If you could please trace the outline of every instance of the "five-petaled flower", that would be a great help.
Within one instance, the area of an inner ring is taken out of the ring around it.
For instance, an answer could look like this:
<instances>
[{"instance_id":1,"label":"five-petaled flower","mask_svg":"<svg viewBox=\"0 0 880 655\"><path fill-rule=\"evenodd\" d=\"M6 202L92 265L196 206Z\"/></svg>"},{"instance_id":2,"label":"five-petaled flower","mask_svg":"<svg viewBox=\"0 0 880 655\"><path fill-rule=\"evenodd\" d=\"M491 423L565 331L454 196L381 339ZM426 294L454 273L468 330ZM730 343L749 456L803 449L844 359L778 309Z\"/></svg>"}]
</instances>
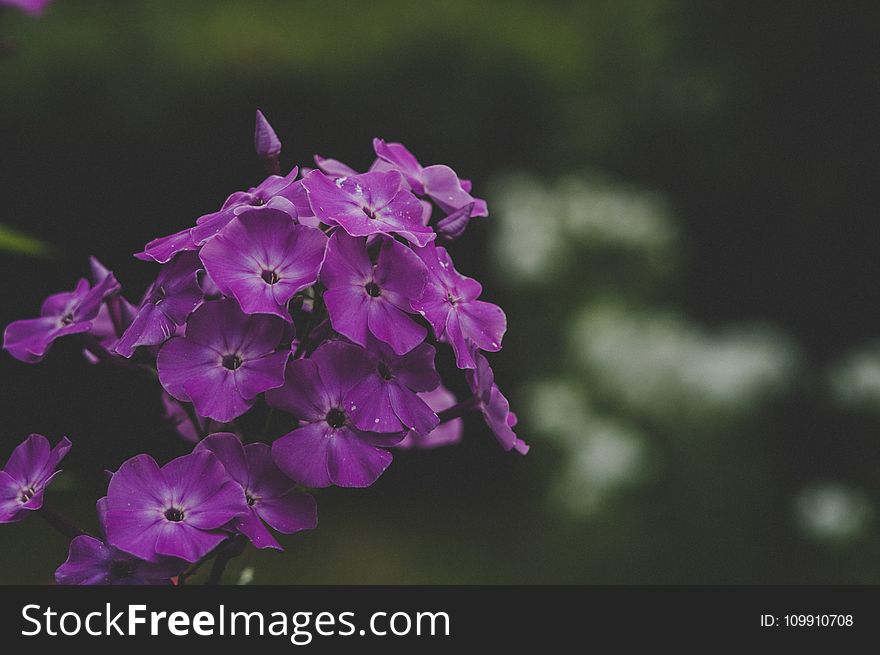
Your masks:
<instances>
[{"instance_id":1,"label":"five-petaled flower","mask_svg":"<svg viewBox=\"0 0 880 655\"><path fill-rule=\"evenodd\" d=\"M194 563L227 538L229 533L222 530L229 522L248 513L248 507L242 487L230 477L219 460L209 451L203 450L177 458L160 468L153 458L143 453L124 462L111 478L106 499L106 531L109 544L125 552L147 561L158 562L164 557L176 557Z\"/></svg>"},{"instance_id":2,"label":"five-petaled flower","mask_svg":"<svg viewBox=\"0 0 880 655\"><path fill-rule=\"evenodd\" d=\"M289 214L277 209L267 209L244 211L228 223L220 232L201 249L200 256L208 273L222 294L234 296L245 314L274 314L288 321L292 321L286 305L295 293L315 284L323 260L327 237L319 229L294 223Z\"/></svg>"},{"instance_id":3,"label":"five-petaled flower","mask_svg":"<svg viewBox=\"0 0 880 655\"><path fill-rule=\"evenodd\" d=\"M282 385L284 381L284 366L291 352L277 349L284 330L283 320L273 316L244 314L233 299L205 302L189 317L185 336L172 338L158 351L157 366L160 381L168 394L181 401L191 401L199 415L227 423L253 407L259 393Z\"/></svg>"},{"instance_id":4,"label":"five-petaled flower","mask_svg":"<svg viewBox=\"0 0 880 655\"><path fill-rule=\"evenodd\" d=\"M321 222L331 226L340 225L349 235L357 237L379 234L396 234L419 247L435 239L434 231L422 221L423 209L421 204L408 188L402 175L397 170L375 171L353 176L332 178L317 170L308 174L303 181L312 210Z\"/></svg>"},{"instance_id":5,"label":"five-petaled flower","mask_svg":"<svg viewBox=\"0 0 880 655\"><path fill-rule=\"evenodd\" d=\"M403 432L384 434L358 428L351 419L348 394L365 376L372 373L372 363L359 346L338 342L328 342L318 348L310 358L291 361L288 365L285 385L266 394L267 401L272 406L290 413L302 421L301 426L272 443L272 454L280 469L291 477L310 487L342 486L347 487L365 487L371 485L391 463L393 455L386 449L403 439ZM382 419L374 416L374 425L379 425Z\"/></svg>"},{"instance_id":6,"label":"five-petaled flower","mask_svg":"<svg viewBox=\"0 0 880 655\"><path fill-rule=\"evenodd\" d=\"M473 353L474 347L486 351L495 352L500 350L503 336L506 330L506 316L499 306L478 299L483 289L478 282L457 272L446 249L431 244L415 251L425 264L428 271L428 280L421 299L413 302L412 307L426 318L432 326L437 339L450 344L455 353L457 366L463 369L472 369L477 366Z\"/></svg>"},{"instance_id":7,"label":"five-petaled flower","mask_svg":"<svg viewBox=\"0 0 880 655\"><path fill-rule=\"evenodd\" d=\"M5 466L0 472L0 523L9 523L19 521L29 512L42 508L45 489L59 472L58 466L71 447L71 442L64 436L53 449L44 435L32 434L15 448Z\"/></svg>"},{"instance_id":8,"label":"five-petaled flower","mask_svg":"<svg viewBox=\"0 0 880 655\"><path fill-rule=\"evenodd\" d=\"M366 239L352 237L338 229L329 240L320 279L326 288L324 298L333 328L359 345L366 346L370 334L390 345L397 354L405 354L424 340L428 330L409 315L414 312L411 306L422 297L427 277L427 268L412 251L398 241L388 238L382 238L375 266L370 260Z\"/></svg>"},{"instance_id":9,"label":"five-petaled flower","mask_svg":"<svg viewBox=\"0 0 880 655\"><path fill-rule=\"evenodd\" d=\"M19 320L8 325L5 330L3 346L14 358L27 363L36 363L43 359L48 352L53 342L60 337L87 332L91 329L105 298L119 291L120 285L112 274L108 274L102 280L93 286L84 278L80 279L74 291L51 294L42 305L39 318Z\"/></svg>"}]
</instances>

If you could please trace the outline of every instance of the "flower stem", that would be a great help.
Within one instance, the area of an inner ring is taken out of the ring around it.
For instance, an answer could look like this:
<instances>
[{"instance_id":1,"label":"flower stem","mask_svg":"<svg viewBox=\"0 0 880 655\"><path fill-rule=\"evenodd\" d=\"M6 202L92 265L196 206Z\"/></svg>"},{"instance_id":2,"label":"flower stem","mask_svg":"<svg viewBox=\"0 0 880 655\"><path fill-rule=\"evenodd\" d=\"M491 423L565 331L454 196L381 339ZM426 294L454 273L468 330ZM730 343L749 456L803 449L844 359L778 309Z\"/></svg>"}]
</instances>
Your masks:
<instances>
[{"instance_id":1,"label":"flower stem","mask_svg":"<svg viewBox=\"0 0 880 655\"><path fill-rule=\"evenodd\" d=\"M244 550L247 544L246 538L242 535L237 535L227 540L221 547L215 559L210 573L204 585L214 586L219 585L226 567L230 560L240 555Z\"/></svg>"},{"instance_id":2,"label":"flower stem","mask_svg":"<svg viewBox=\"0 0 880 655\"><path fill-rule=\"evenodd\" d=\"M462 416L466 413L479 407L480 401L476 395L448 408L441 411L437 414L441 424Z\"/></svg>"},{"instance_id":3,"label":"flower stem","mask_svg":"<svg viewBox=\"0 0 880 655\"><path fill-rule=\"evenodd\" d=\"M47 505L43 505L43 507L36 513L42 518L52 527L60 533L70 539L72 539L78 536L88 534L83 530L76 527Z\"/></svg>"},{"instance_id":4,"label":"flower stem","mask_svg":"<svg viewBox=\"0 0 880 655\"><path fill-rule=\"evenodd\" d=\"M188 419L191 423L199 440L203 439L206 435L206 431L198 419L193 405L187 402L180 401L180 403L187 415Z\"/></svg>"}]
</instances>

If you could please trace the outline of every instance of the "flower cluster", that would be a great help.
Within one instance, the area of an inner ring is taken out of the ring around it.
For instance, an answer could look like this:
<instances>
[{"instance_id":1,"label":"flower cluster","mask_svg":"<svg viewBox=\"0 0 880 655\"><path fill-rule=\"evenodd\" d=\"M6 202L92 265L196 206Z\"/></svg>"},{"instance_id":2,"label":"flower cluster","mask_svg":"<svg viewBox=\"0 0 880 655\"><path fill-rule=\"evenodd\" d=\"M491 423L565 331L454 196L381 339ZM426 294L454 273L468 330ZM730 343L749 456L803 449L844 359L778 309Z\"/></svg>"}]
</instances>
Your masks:
<instances>
[{"instance_id":1,"label":"flower cluster","mask_svg":"<svg viewBox=\"0 0 880 655\"><path fill-rule=\"evenodd\" d=\"M103 538L81 535L72 540L69 560L56 572L59 583L162 582L245 538L259 548L281 548L269 528L287 534L316 526L315 501L303 488L371 486L392 462L392 448L427 448L459 442L465 411L480 411L503 449L526 453L529 447L514 434L515 419L483 353L500 351L507 319L499 307L481 299L481 284L457 271L446 246L462 236L472 218L488 216L486 202L471 195L471 184L445 165L424 166L401 144L374 139L375 162L361 173L338 161L315 156L315 169L294 167L287 175L278 175L281 141L258 111L254 145L270 173L258 186L231 194L218 210L204 215L184 230L151 241L136 257L159 265L158 275L136 306L125 299L114 275L93 258L91 279L81 279L73 291L50 295L37 318L13 322L5 330L3 347L15 358L31 364L43 359L56 339L76 335L89 360L153 372L161 385L166 415L182 436L197 444L193 451L160 467L148 454L136 455L112 474L106 497L97 502ZM24 510L37 508L56 461L33 453L33 476L26 476L19 456L2 476L6 520L17 520ZM438 349L448 346L473 395L460 401L443 385L435 364ZM253 435L243 428L245 413L263 413L266 433Z\"/></svg>"}]
</instances>

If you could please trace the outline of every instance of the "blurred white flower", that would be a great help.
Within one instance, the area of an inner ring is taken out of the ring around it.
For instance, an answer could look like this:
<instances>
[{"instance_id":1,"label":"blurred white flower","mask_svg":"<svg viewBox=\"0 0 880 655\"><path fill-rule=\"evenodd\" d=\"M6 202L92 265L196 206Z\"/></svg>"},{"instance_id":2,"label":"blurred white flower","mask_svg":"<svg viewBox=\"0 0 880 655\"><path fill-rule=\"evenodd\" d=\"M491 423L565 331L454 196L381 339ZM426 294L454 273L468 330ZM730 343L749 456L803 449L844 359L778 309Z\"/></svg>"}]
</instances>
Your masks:
<instances>
[{"instance_id":1,"label":"blurred white flower","mask_svg":"<svg viewBox=\"0 0 880 655\"><path fill-rule=\"evenodd\" d=\"M577 248L620 250L629 250L651 256L673 258L678 235L664 203L656 195L624 185L611 183L598 177L567 177L553 185L546 185L526 174L510 175L495 183L491 201L498 228L494 246L495 258L501 268L516 279L546 283L577 259Z\"/></svg>"},{"instance_id":2,"label":"blurred white flower","mask_svg":"<svg viewBox=\"0 0 880 655\"><path fill-rule=\"evenodd\" d=\"M811 486L801 491L795 499L794 508L796 522L802 533L809 538L819 541L842 543L853 541L863 535L871 519L872 509L870 502L862 491L838 483L819 483Z\"/></svg>"},{"instance_id":3,"label":"blurred white flower","mask_svg":"<svg viewBox=\"0 0 880 655\"><path fill-rule=\"evenodd\" d=\"M799 357L791 341L769 328L753 327L729 328L717 334L710 334L673 313L643 314L619 306L598 305L585 308L574 320L570 334L572 350L589 374L590 383L602 393L622 401L628 408L653 418L683 420L707 412L732 412L750 409L770 392L779 391L790 382Z\"/></svg>"},{"instance_id":4,"label":"blurred white flower","mask_svg":"<svg viewBox=\"0 0 880 655\"><path fill-rule=\"evenodd\" d=\"M529 417L531 429L557 442L562 449L564 462L554 484L554 496L567 510L580 515L596 514L614 493L637 484L644 479L650 463L646 439L641 433L616 421L596 416L590 407L585 394L573 383L563 380L546 380L532 386L529 395Z\"/></svg>"},{"instance_id":5,"label":"blurred white flower","mask_svg":"<svg viewBox=\"0 0 880 655\"><path fill-rule=\"evenodd\" d=\"M833 399L839 406L852 409L880 410L880 344L873 344L851 352L831 368L829 375L829 385Z\"/></svg>"}]
</instances>

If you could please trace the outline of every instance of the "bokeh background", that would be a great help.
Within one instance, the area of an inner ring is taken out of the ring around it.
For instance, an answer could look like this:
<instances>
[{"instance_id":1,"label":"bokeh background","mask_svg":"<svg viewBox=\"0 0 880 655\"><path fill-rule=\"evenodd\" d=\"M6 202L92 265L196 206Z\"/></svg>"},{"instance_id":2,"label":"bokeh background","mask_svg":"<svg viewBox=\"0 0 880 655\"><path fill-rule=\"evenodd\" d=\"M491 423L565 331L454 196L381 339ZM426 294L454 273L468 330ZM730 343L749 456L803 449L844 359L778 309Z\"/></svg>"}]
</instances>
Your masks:
<instances>
[{"instance_id":1,"label":"bokeh background","mask_svg":"<svg viewBox=\"0 0 880 655\"><path fill-rule=\"evenodd\" d=\"M148 239L183 228L262 176L252 148L253 109L263 109L283 140L282 162L308 164L315 152L366 168L373 136L406 143L424 163L449 163L489 200L491 218L477 221L451 250L459 269L483 281L486 298L504 306L510 322L504 350L490 360L521 421L519 432L533 447L527 458L502 452L478 417L467 422L464 444L431 452L401 452L377 484L366 490L322 490L317 531L284 539L286 555L250 551L228 578L266 583L880 583L880 353L877 90L879 13L869 3L642 0L627 2L437 2L56 0L39 19L5 7L0 13L0 248L0 323L35 315L45 294L72 287L93 253L116 272L129 298L137 301L156 269L131 257ZM157 385L126 373L87 365L73 345L60 342L39 367L0 357L3 411L0 462L28 432L70 437L76 444L48 500L83 525L95 527L93 503L105 489L102 471L145 449L165 460L189 449L163 421ZM0 528L0 583L50 582L67 549L64 540L34 518Z\"/></svg>"}]
</instances>

